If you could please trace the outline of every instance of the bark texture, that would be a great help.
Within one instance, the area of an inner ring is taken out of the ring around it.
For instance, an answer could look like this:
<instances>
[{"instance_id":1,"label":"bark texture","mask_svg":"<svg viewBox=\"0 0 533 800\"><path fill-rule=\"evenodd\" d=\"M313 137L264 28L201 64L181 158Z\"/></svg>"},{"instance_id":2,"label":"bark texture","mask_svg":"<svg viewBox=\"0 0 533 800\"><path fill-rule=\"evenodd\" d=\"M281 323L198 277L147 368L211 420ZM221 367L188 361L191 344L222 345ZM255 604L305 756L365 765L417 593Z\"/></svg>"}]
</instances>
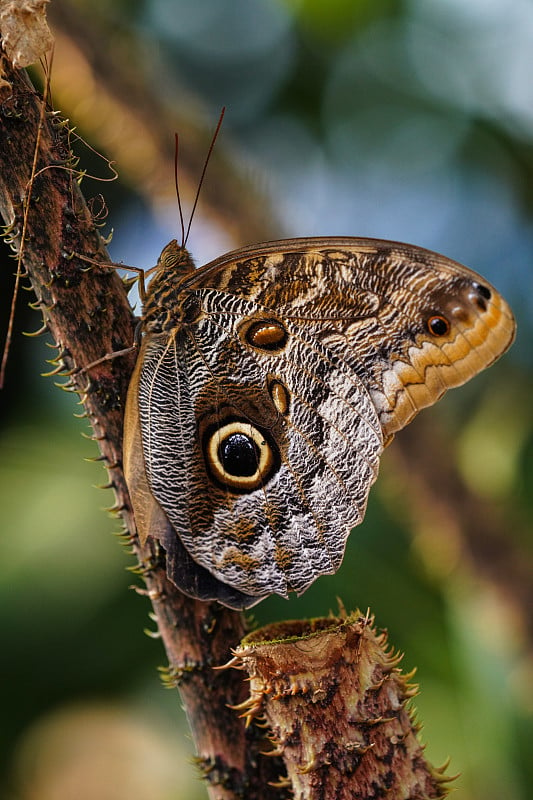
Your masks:
<instances>
[{"instance_id":1,"label":"bark texture","mask_svg":"<svg viewBox=\"0 0 533 800\"><path fill-rule=\"evenodd\" d=\"M399 800L426 800L446 797L444 769L434 769L427 762L417 735L419 728L408 705L418 688L409 682L413 674L402 675L399 665L402 657L387 646L387 634L376 632L367 619L356 613L346 618L328 618L269 626L247 636L238 650L232 665L245 670L250 677L250 697L241 707L250 719L260 715L266 719L275 754L283 757L296 800L350 800L369 800L380 798Z\"/></svg>"}]
</instances>

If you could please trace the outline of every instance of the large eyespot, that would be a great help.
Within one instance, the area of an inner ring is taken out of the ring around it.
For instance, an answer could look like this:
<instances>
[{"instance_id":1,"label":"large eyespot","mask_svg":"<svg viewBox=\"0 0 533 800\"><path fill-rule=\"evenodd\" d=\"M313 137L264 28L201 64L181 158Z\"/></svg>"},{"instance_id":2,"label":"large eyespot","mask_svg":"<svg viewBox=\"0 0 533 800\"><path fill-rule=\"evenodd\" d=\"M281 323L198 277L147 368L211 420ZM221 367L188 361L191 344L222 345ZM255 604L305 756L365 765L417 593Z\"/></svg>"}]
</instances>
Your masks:
<instances>
[{"instance_id":1,"label":"large eyespot","mask_svg":"<svg viewBox=\"0 0 533 800\"><path fill-rule=\"evenodd\" d=\"M250 320L245 320L240 329L241 335L246 343L255 349L269 353L278 352L284 348L288 340L288 333L280 321L273 319L252 319Z\"/></svg>"},{"instance_id":2,"label":"large eyespot","mask_svg":"<svg viewBox=\"0 0 533 800\"><path fill-rule=\"evenodd\" d=\"M264 485L268 481L279 465L279 452L270 434L243 420L225 420L220 426L211 425L204 435L204 454L209 471L214 480L223 487L238 493L250 492Z\"/></svg>"},{"instance_id":3,"label":"large eyespot","mask_svg":"<svg viewBox=\"0 0 533 800\"><path fill-rule=\"evenodd\" d=\"M443 316L439 315L433 315L428 318L426 323L428 331L435 337L442 337L448 334L450 330L450 324L447 319Z\"/></svg>"}]
</instances>

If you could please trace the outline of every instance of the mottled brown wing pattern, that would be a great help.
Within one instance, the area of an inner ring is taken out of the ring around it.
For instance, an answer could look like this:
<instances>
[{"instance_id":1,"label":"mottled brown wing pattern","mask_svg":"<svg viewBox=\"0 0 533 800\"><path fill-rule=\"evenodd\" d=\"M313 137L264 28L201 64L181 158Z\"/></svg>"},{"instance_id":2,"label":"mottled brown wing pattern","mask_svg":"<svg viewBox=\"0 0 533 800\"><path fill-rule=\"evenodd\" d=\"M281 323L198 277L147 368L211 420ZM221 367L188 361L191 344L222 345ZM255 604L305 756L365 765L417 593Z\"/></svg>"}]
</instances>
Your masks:
<instances>
[{"instance_id":1,"label":"mottled brown wing pattern","mask_svg":"<svg viewBox=\"0 0 533 800\"><path fill-rule=\"evenodd\" d=\"M129 397L125 447L127 476L141 536L158 536L167 552L169 576L183 590L202 599L214 598L234 607L249 606L271 593L303 592L319 575L335 572L341 563L349 529L361 522L384 444L422 408L494 361L512 342L515 322L505 301L475 273L441 256L408 245L361 239L311 239L276 242L236 251L194 272L188 253L172 242L165 250L149 290L143 318L144 338ZM155 510L151 517L145 511L147 494ZM149 529L148 518L160 520Z\"/></svg>"},{"instance_id":2,"label":"mottled brown wing pattern","mask_svg":"<svg viewBox=\"0 0 533 800\"><path fill-rule=\"evenodd\" d=\"M224 313L224 295L209 297L201 292L203 308L209 309L209 299L216 300L217 312L209 313L188 330L180 330L171 341L153 341L146 350L139 385L139 409L146 468L152 490L191 556L219 580L253 596L304 590L318 575L334 572L340 565L349 528L362 519L369 487L376 477L382 437L377 415L364 386L341 362L337 367L329 361L326 349L297 335L295 326L286 322L289 339L281 354L268 356L243 345L237 332L238 321L259 314L256 304L243 301L230 303L231 311ZM221 439L233 435L239 447L239 435L255 439L257 449L268 448L270 458L264 469L256 471L253 452L249 469L224 470L216 458ZM283 386L287 400L286 414L280 413L271 392L272 380ZM343 536L330 537L332 526L342 525Z\"/></svg>"}]
</instances>

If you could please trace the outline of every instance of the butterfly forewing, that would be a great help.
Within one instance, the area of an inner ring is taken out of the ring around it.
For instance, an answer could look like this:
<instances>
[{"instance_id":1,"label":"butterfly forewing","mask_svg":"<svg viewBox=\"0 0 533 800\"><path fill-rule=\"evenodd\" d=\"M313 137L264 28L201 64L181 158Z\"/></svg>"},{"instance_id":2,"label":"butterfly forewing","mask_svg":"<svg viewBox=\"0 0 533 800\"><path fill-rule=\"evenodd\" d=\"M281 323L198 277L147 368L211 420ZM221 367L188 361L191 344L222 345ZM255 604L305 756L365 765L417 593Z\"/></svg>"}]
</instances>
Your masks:
<instances>
[{"instance_id":1,"label":"butterfly forewing","mask_svg":"<svg viewBox=\"0 0 533 800\"><path fill-rule=\"evenodd\" d=\"M489 365L507 349L514 337L515 323L509 307L498 292L473 271L436 253L406 244L365 239L326 238L318 239L288 240L245 249L221 258L201 270L196 280L216 282L221 278L220 290L245 292L278 308L281 315L296 316L306 327L316 323L317 333L358 373L372 395L386 437L405 426L420 409L433 403L448 389L461 384ZM449 325L445 334L435 335L427 328L430 320L441 315ZM246 281L247 271L253 271L255 280Z\"/></svg>"},{"instance_id":2,"label":"butterfly forewing","mask_svg":"<svg viewBox=\"0 0 533 800\"><path fill-rule=\"evenodd\" d=\"M332 238L282 241L236 251L194 272L182 265L178 280L161 268L149 290L144 321L145 338L127 406L137 415L147 486L169 525L156 534L167 550L169 575L184 591L204 599L211 597L233 606L248 606L270 593L303 592L319 575L335 572L341 563L350 527L361 522L384 444L422 408L491 363L509 346L514 334L514 318L502 297L475 273L441 256L411 246L371 240ZM172 536L180 537L174 552Z\"/></svg>"}]
</instances>

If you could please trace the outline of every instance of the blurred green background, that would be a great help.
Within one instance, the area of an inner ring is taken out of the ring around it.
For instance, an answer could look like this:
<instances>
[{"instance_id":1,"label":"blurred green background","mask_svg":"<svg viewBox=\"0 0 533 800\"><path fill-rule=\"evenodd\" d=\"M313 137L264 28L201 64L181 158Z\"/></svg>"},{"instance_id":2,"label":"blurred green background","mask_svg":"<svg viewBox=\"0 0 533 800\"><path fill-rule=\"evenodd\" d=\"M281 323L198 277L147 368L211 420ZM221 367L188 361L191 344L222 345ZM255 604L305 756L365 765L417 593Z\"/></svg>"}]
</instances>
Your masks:
<instances>
[{"instance_id":1,"label":"blurred green background","mask_svg":"<svg viewBox=\"0 0 533 800\"><path fill-rule=\"evenodd\" d=\"M82 185L87 195L104 194L114 235L110 251L115 259L142 267L153 265L164 243L179 235L171 166L174 128L182 133L183 193L187 203L221 107L228 108L189 243L200 264L228 249L268 236L359 235L408 241L441 252L476 269L498 287L513 306L518 322L518 340L503 361L423 415L387 450L364 524L350 538L345 562L336 576L321 579L299 600L268 599L253 610L258 622L328 613L341 597L347 609L370 607L396 647L406 652L405 669L417 666L421 692L416 702L430 761L440 765L450 756L457 800L525 800L533 797L532 536L533 415L531 406L533 273L533 2L526 0L197 0L52 0L50 11L59 37L51 83L55 102L91 144L117 163L119 182ZM40 328L39 316L21 298L0 419L0 503L2 511L0 582L2 712L0 726L0 796L20 800L176 800L206 797L190 762L193 751L176 695L161 688L155 667L166 662L160 643L142 635L151 624L147 600L127 589L133 580L124 567L132 562L111 534L121 527L100 509L113 504L112 494L91 487L107 480L102 466L84 460L97 454L74 400L40 375L53 353L42 339L25 339L19 332ZM424 472L446 464L463 487L457 496L443 482L438 504L425 495ZM481 509L475 547L462 525L467 502ZM399 440L410 435L421 445L422 461L410 463ZM3 271L2 320L8 315L11 261ZM104 164L81 147L82 166L104 175ZM169 153L155 154L148 135L161 128Z\"/></svg>"}]
</instances>

